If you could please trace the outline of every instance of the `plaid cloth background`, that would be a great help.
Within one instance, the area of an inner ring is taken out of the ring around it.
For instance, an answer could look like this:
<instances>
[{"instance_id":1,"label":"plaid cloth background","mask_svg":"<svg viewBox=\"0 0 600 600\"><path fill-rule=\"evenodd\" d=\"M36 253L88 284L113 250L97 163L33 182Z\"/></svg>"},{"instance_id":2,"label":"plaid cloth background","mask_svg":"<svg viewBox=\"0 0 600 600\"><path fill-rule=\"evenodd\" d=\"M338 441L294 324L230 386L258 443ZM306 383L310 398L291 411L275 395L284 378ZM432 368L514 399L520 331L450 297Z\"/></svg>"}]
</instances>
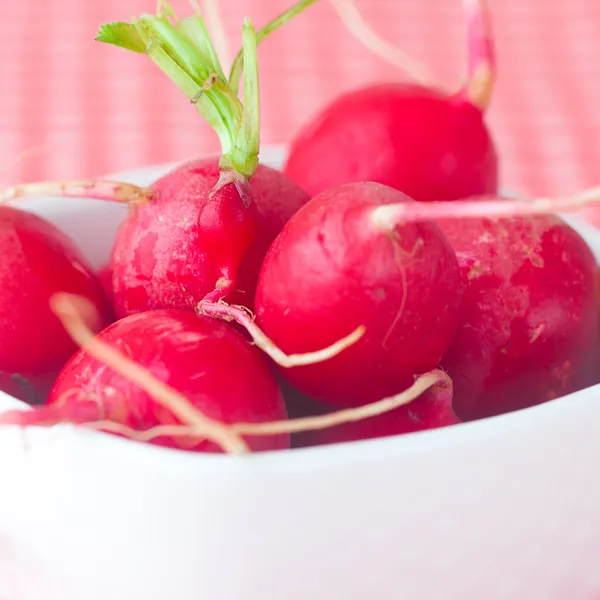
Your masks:
<instances>
[{"instance_id":1,"label":"plaid cloth background","mask_svg":"<svg viewBox=\"0 0 600 600\"><path fill-rule=\"evenodd\" d=\"M154 11L154 0L1 0L0 44L0 183L91 176L157 163L175 161L219 148L216 140L184 97L165 79L148 59L92 41L100 23ZM600 2L596 0L490 0L497 40L499 81L488 119L501 152L503 185L532 195L564 193L600 183ZM402 73L370 54L347 33L329 2L322 0L261 46L261 72L263 144L284 143L308 116L340 92L375 81L402 77ZM355 0L367 20L382 35L424 63L445 84L452 86L460 81L465 61L464 25L459 0ZM258 28L293 0L220 0L221 11L233 49L240 47L242 18L248 14ZM190 10L186 1L173 1L180 13ZM26 151L34 151L15 166L14 162ZM589 213L600 223L600 208Z\"/></svg>"}]
</instances>

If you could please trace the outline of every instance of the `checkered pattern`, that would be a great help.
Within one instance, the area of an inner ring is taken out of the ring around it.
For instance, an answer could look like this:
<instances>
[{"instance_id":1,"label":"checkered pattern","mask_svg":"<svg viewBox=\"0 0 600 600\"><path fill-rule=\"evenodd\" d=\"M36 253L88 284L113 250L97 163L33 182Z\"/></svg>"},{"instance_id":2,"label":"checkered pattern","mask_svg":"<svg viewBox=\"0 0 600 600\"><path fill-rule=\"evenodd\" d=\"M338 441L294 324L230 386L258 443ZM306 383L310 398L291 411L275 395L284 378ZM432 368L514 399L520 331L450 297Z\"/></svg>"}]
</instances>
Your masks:
<instances>
[{"instance_id":1,"label":"checkered pattern","mask_svg":"<svg viewBox=\"0 0 600 600\"><path fill-rule=\"evenodd\" d=\"M178 160L217 149L217 141L185 99L146 58L93 42L99 24L153 10L153 0L21 0L14 2L3 0L0 28L0 183L51 178L91 176L151 164ZM600 110L597 98L600 88L600 2L596 0L490 0L498 46L499 82L488 117L501 153L503 185L530 194L564 193L600 183ZM260 53L264 144L286 142L308 116L340 92L374 81L402 77L395 69L368 53L345 31L328 0L323 0L264 43ZM460 82L465 60L464 27L459 0L355 0L365 17L378 31L424 63L448 86ZM292 0L219 0L232 47L238 50L242 17L248 15L258 27L285 8ZM182 14L189 8L185 1L173 2ZM13 162L26 151L34 151L14 167Z\"/></svg>"}]
</instances>

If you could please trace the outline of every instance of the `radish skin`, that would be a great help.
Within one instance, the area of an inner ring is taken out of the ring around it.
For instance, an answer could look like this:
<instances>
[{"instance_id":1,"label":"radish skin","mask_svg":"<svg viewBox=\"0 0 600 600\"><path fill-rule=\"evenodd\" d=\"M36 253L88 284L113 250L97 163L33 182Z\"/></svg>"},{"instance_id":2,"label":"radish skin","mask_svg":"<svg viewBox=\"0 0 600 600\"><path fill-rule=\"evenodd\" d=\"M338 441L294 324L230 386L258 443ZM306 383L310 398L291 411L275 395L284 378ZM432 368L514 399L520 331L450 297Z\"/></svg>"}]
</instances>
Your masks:
<instances>
[{"instance_id":1,"label":"radish skin","mask_svg":"<svg viewBox=\"0 0 600 600\"><path fill-rule=\"evenodd\" d=\"M150 309L167 308L192 309L215 288L215 281L224 276L209 258L211 245L204 246L197 223L203 202L218 180L220 172L217 159L211 158L187 162L158 180L152 187L153 201L134 207L118 231L111 254L112 286L115 309L119 317ZM235 285L226 298L228 302L241 304L252 308L258 274L266 251L289 218L310 199L308 195L281 173L260 164L250 181L252 198L258 212L258 233L240 264ZM225 279L231 281L233 274L227 272ZM219 242L213 238L213 246ZM224 226L222 233L228 232Z\"/></svg>"},{"instance_id":2,"label":"radish skin","mask_svg":"<svg viewBox=\"0 0 600 600\"><path fill-rule=\"evenodd\" d=\"M452 220L439 221L439 225L457 254L462 274L464 292L461 325L442 363L452 377L455 387L454 408L464 421L488 417L540 404L600 382L598 372L600 339L598 334L597 293L595 282L596 261L585 241L559 217L548 215L495 220L489 219Z\"/></svg>"}]
</instances>

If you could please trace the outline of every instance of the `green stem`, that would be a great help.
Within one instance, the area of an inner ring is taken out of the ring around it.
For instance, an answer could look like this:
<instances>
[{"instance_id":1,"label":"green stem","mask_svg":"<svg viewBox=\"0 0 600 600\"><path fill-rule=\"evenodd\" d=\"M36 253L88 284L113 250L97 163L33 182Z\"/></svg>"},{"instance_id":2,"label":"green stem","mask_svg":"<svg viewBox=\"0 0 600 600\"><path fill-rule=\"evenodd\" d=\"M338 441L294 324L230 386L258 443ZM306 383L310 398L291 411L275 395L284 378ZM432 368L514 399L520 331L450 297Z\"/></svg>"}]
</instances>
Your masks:
<instances>
[{"instance_id":1,"label":"green stem","mask_svg":"<svg viewBox=\"0 0 600 600\"><path fill-rule=\"evenodd\" d=\"M257 32L257 43L259 44L273 32L302 12L319 0L301 0L282 13ZM245 60L243 49L237 54L230 70L229 83L230 88L237 94L238 92L241 75L244 68Z\"/></svg>"},{"instance_id":2,"label":"green stem","mask_svg":"<svg viewBox=\"0 0 600 600\"><path fill-rule=\"evenodd\" d=\"M130 23L120 22L103 25L95 40L146 55L170 78L195 106L198 111L218 135L222 149L221 168L234 170L249 179L258 165L260 134L256 30L247 18L243 27L243 48L245 60L249 66L245 83L249 88L242 104L228 83L204 22L199 13L178 21L168 3L160 0L156 15L144 14Z\"/></svg>"}]
</instances>

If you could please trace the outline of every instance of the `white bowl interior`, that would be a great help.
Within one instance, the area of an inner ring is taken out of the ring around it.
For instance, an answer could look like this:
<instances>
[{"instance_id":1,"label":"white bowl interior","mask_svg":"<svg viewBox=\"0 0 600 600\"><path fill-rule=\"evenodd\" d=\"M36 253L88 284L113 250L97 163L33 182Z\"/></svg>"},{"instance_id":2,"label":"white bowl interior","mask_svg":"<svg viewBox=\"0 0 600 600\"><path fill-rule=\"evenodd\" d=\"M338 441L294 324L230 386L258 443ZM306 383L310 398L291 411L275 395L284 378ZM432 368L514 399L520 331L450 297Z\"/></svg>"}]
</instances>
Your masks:
<instances>
[{"instance_id":1,"label":"white bowl interior","mask_svg":"<svg viewBox=\"0 0 600 600\"><path fill-rule=\"evenodd\" d=\"M237 458L191 454L156 448L69 426L22 431L17 428L0 428L0 598L31 600L147 600L215 598L222 600L276 600L394 598L472 600L591 600L600 588L600 484L595 476L600 448L600 385L542 406L499 417L440 430L351 444ZM126 207L79 199L54 202L41 198L22 201L18 204L53 221L79 243L95 267L104 265L114 233ZM119 179L144 185L169 169L171 165L114 175ZM600 234L571 215L569 219L600 257ZM265 150L263 160L277 168L283 157L282 149ZM0 394L0 410L26 405Z\"/></svg>"}]
</instances>

